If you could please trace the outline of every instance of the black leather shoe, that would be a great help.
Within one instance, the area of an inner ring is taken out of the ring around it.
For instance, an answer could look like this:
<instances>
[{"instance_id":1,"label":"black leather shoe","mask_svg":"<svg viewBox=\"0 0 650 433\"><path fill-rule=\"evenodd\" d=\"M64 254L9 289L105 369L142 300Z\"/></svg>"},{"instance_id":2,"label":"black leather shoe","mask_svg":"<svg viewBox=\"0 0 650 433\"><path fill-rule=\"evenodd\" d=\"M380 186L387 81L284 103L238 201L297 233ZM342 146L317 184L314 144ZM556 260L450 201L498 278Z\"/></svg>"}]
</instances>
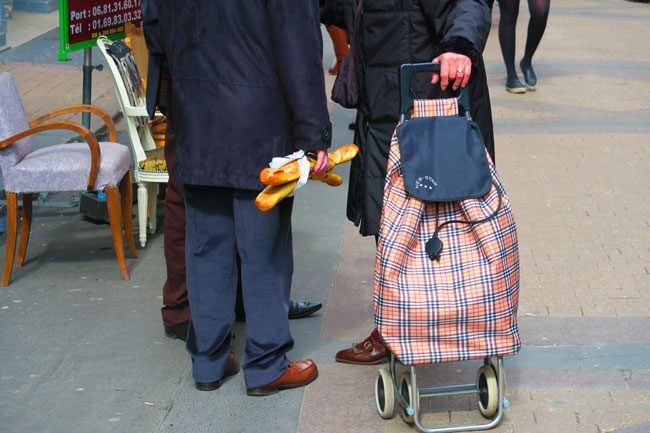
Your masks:
<instances>
[{"instance_id":1,"label":"black leather shoe","mask_svg":"<svg viewBox=\"0 0 650 433\"><path fill-rule=\"evenodd\" d=\"M521 70L524 78L524 80L527 90L533 91L536 90L537 79L534 71L531 64L526 62L525 63L523 59L520 63Z\"/></svg>"},{"instance_id":2,"label":"black leather shoe","mask_svg":"<svg viewBox=\"0 0 650 433\"><path fill-rule=\"evenodd\" d=\"M186 342L188 331L189 321L185 321L175 325L165 326L165 335L170 338L179 339Z\"/></svg>"},{"instance_id":3,"label":"black leather shoe","mask_svg":"<svg viewBox=\"0 0 650 433\"><path fill-rule=\"evenodd\" d=\"M320 302L299 302L291 300L290 303L288 317L290 320L302 318L309 316L323 307ZM245 310L241 307L235 309L235 320L238 322L246 322Z\"/></svg>"},{"instance_id":4,"label":"black leather shoe","mask_svg":"<svg viewBox=\"0 0 650 433\"><path fill-rule=\"evenodd\" d=\"M511 77L507 78L506 84L505 87L506 89L509 93L520 94L526 93L526 88L519 80L516 76L515 77Z\"/></svg>"},{"instance_id":5,"label":"black leather shoe","mask_svg":"<svg viewBox=\"0 0 650 433\"><path fill-rule=\"evenodd\" d=\"M218 380L211 382L195 382L197 389L201 391L213 391L221 387L223 383L224 378L235 374L240 370L239 362L233 351L229 352L227 364L222 378Z\"/></svg>"},{"instance_id":6,"label":"black leather shoe","mask_svg":"<svg viewBox=\"0 0 650 433\"><path fill-rule=\"evenodd\" d=\"M322 305L320 302L301 302L291 301L289 309L288 316L290 320L302 318L309 316L320 309L321 309Z\"/></svg>"}]
</instances>

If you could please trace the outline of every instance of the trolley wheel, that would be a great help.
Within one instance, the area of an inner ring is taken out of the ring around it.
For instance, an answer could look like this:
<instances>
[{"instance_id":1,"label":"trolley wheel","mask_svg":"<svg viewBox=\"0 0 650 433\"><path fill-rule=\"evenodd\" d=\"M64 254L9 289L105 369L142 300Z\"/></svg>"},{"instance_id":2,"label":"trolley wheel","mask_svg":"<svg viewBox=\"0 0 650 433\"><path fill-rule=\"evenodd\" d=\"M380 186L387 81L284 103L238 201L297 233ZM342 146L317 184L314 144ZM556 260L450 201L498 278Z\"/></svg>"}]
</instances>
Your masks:
<instances>
[{"instance_id":1,"label":"trolley wheel","mask_svg":"<svg viewBox=\"0 0 650 433\"><path fill-rule=\"evenodd\" d=\"M395 400L394 387L392 378L390 372L387 368L381 368L378 372L375 384L375 399L377 410L380 416L385 419L389 419L394 416Z\"/></svg>"},{"instance_id":2,"label":"trolley wheel","mask_svg":"<svg viewBox=\"0 0 650 433\"><path fill-rule=\"evenodd\" d=\"M401 374L399 384L399 393L403 399L407 402L410 407L415 408L419 403L419 393L416 394L417 401L413 402L411 398L412 386L411 376L409 372L405 372ZM409 415L406 409L400 403L400 414L404 421L408 424L413 424L415 421L415 415Z\"/></svg>"},{"instance_id":3,"label":"trolley wheel","mask_svg":"<svg viewBox=\"0 0 650 433\"><path fill-rule=\"evenodd\" d=\"M478 369L477 376L478 400L480 413L486 418L492 418L497 412L499 402L497 378L494 368L490 365L485 365Z\"/></svg>"},{"instance_id":4,"label":"trolley wheel","mask_svg":"<svg viewBox=\"0 0 650 433\"><path fill-rule=\"evenodd\" d=\"M502 368L502 376L503 390L503 394L504 398L505 398L507 387L507 378L505 368ZM493 368L498 378L498 362L497 358L490 358L490 364Z\"/></svg>"}]
</instances>

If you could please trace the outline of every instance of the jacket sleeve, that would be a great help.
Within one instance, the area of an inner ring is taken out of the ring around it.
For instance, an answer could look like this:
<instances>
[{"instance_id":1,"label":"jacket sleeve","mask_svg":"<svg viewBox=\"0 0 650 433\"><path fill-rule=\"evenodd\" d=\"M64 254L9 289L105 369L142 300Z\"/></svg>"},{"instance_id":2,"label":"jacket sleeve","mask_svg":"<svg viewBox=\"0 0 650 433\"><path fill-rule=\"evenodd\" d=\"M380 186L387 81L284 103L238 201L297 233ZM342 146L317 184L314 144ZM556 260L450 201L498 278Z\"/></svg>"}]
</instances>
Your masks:
<instances>
[{"instance_id":1,"label":"jacket sleeve","mask_svg":"<svg viewBox=\"0 0 650 433\"><path fill-rule=\"evenodd\" d=\"M156 0L141 0L142 19L143 29L148 49L150 54L161 62L164 61L164 51L162 47L161 35L159 26L158 9Z\"/></svg>"},{"instance_id":2,"label":"jacket sleeve","mask_svg":"<svg viewBox=\"0 0 650 433\"><path fill-rule=\"evenodd\" d=\"M445 0L439 1L419 0L424 13L433 24L440 42L435 46L433 58L443 53L452 51L461 54L467 55L472 61L473 65L478 64L489 34L490 24L490 10L486 0Z\"/></svg>"},{"instance_id":3,"label":"jacket sleeve","mask_svg":"<svg viewBox=\"0 0 650 433\"><path fill-rule=\"evenodd\" d=\"M141 5L143 29L147 46L149 52L146 100L147 111L152 119L157 105L165 105L160 99L160 94L161 90L160 86L162 69L166 68L166 61L162 44L158 18L158 12L156 0L142 0ZM161 111L165 112L165 107L161 106Z\"/></svg>"},{"instance_id":4,"label":"jacket sleeve","mask_svg":"<svg viewBox=\"0 0 650 433\"><path fill-rule=\"evenodd\" d=\"M331 140L331 126L327 106L322 59L322 43L319 8L316 0L267 0L267 11L277 71L284 96L293 119L293 139L295 148L310 151L329 148Z\"/></svg>"}]
</instances>

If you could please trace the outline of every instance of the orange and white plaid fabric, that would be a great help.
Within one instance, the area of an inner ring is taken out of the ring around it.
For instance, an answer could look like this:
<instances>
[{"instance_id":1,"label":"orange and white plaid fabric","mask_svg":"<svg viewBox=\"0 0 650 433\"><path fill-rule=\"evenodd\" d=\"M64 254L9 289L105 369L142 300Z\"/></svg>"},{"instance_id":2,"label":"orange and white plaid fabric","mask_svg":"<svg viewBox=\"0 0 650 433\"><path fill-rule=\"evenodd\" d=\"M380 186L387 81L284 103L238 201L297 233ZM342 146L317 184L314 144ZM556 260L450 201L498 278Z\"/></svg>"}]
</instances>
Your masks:
<instances>
[{"instance_id":1,"label":"orange and white plaid fabric","mask_svg":"<svg viewBox=\"0 0 650 433\"><path fill-rule=\"evenodd\" d=\"M491 161L490 166L493 182L491 190L482 198L445 203L424 202L411 196L405 191L400 162L399 144L394 134L391 142L375 268L374 295L374 315L379 331L389 348L403 364L410 365L456 361L516 354L521 346L516 317L519 285L519 260L516 230L510 203ZM425 250L425 244L431 238L436 227L436 212L439 225L449 220L477 220L489 216L497 206L499 192L502 198L502 208L494 219L475 225L449 224L438 233L444 249L439 260L431 260ZM437 100L414 100L413 117L458 114L456 98Z\"/></svg>"}]
</instances>

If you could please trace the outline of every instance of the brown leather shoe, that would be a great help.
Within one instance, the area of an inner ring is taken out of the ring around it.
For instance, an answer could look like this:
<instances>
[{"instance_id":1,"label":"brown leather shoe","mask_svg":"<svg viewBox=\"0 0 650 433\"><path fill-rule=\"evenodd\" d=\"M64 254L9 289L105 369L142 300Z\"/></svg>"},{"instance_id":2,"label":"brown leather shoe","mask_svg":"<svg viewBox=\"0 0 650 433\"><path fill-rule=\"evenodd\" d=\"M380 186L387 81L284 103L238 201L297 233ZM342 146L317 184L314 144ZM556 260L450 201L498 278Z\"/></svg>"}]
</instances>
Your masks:
<instances>
[{"instance_id":1,"label":"brown leather shoe","mask_svg":"<svg viewBox=\"0 0 650 433\"><path fill-rule=\"evenodd\" d=\"M240 366L237 358L234 352L229 352L226 368L224 372L224 376L220 379L212 382L195 382L197 389L201 391L212 391L218 389L223 383L223 379L228 376L234 375L240 370Z\"/></svg>"},{"instance_id":2,"label":"brown leather shoe","mask_svg":"<svg viewBox=\"0 0 650 433\"><path fill-rule=\"evenodd\" d=\"M300 387L304 386L314 381L318 376L318 370L316 365L311 358L294 362L289 362L287 369L279 378L268 384L261 387L247 389L247 394L251 396L266 396L275 394L281 390Z\"/></svg>"},{"instance_id":3,"label":"brown leather shoe","mask_svg":"<svg viewBox=\"0 0 650 433\"><path fill-rule=\"evenodd\" d=\"M377 329L375 328L367 339L360 343L353 345L351 348L342 350L337 353L335 358L337 362L352 364L359 364L363 365L378 364L385 360L387 353L386 349L380 336Z\"/></svg>"}]
</instances>

